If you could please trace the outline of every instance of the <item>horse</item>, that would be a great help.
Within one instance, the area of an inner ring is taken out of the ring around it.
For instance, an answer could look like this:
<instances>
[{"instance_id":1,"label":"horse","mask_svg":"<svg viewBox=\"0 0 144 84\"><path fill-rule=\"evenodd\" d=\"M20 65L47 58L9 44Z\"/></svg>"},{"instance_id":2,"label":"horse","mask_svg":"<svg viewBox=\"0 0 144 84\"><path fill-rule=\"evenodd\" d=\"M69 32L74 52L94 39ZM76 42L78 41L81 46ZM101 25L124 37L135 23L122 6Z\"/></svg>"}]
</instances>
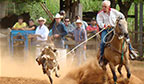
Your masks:
<instances>
[{"instance_id":1,"label":"horse","mask_svg":"<svg viewBox=\"0 0 144 84\"><path fill-rule=\"evenodd\" d=\"M128 36L128 32L127 27L128 29L127 22L124 18L122 18L118 17L116 21L116 25L113 29L113 38L110 43L106 44L104 52L103 61L102 67L106 72L106 65L109 63L110 68L113 75L113 79L115 84L116 84L117 80L117 78L115 70L115 69L118 64L118 68L117 69L120 75L122 76L121 70L122 66L125 66L125 68L127 72L127 78L129 79L131 75L131 73L129 69L129 52L128 41L127 43L126 39ZM100 53L100 50L99 51Z\"/></svg>"},{"instance_id":2,"label":"horse","mask_svg":"<svg viewBox=\"0 0 144 84\"><path fill-rule=\"evenodd\" d=\"M56 49L51 49L53 48L49 46L45 46L42 50L40 56L37 57L36 60L40 66L41 65L42 65L42 69L44 74L48 74L47 75L49 78L51 84L53 84L53 80L51 76L51 73L54 72L55 72L55 76L58 77L59 77L59 74L57 72L59 69L59 65L56 59L56 57L58 54Z\"/></svg>"}]
</instances>

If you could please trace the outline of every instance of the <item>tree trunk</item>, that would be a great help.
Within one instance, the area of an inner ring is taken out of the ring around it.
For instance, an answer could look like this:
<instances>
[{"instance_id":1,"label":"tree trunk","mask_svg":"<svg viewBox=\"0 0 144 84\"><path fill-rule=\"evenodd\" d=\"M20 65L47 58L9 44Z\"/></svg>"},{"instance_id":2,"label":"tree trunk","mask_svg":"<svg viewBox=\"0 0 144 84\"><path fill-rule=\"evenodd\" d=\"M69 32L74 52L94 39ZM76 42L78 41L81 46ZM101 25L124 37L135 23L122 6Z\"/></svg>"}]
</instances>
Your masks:
<instances>
[{"instance_id":1,"label":"tree trunk","mask_svg":"<svg viewBox=\"0 0 144 84\"><path fill-rule=\"evenodd\" d=\"M135 0L125 0L123 3L122 0L117 0L118 5L119 3L120 10L124 15L127 20L128 14L128 12L131 6L134 1Z\"/></svg>"},{"instance_id":2,"label":"tree trunk","mask_svg":"<svg viewBox=\"0 0 144 84\"><path fill-rule=\"evenodd\" d=\"M140 16L139 14L140 18L140 22L139 27L140 25L140 31L143 31L143 3L140 3ZM140 33L140 48L139 46L140 52L140 56L143 57L143 35L144 34Z\"/></svg>"},{"instance_id":3,"label":"tree trunk","mask_svg":"<svg viewBox=\"0 0 144 84\"><path fill-rule=\"evenodd\" d=\"M116 8L116 0L110 0L111 2L111 8Z\"/></svg>"},{"instance_id":4,"label":"tree trunk","mask_svg":"<svg viewBox=\"0 0 144 84\"><path fill-rule=\"evenodd\" d=\"M7 11L8 9L7 5L8 7L8 1L4 1L0 3L0 12L1 10L0 16L0 20L4 17L8 15Z\"/></svg>"}]
</instances>

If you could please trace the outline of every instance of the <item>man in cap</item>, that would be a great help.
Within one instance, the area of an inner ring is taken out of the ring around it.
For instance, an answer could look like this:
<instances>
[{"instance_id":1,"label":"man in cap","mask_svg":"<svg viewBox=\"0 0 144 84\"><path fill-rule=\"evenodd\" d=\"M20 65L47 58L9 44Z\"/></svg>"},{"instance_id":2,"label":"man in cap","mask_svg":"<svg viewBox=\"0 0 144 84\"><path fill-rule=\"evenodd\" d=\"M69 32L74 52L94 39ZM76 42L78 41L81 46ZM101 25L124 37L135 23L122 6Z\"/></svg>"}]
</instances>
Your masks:
<instances>
[{"instance_id":1,"label":"man in cap","mask_svg":"<svg viewBox=\"0 0 144 84\"><path fill-rule=\"evenodd\" d=\"M86 30L82 28L82 21L81 20L77 20L76 23L77 26L75 30L74 28L73 34L76 45L76 46L80 44L82 42L86 40L87 40L87 35ZM82 64L82 62L86 61L86 43L83 44L76 49L76 56L78 63L78 65Z\"/></svg>"},{"instance_id":2,"label":"man in cap","mask_svg":"<svg viewBox=\"0 0 144 84\"><path fill-rule=\"evenodd\" d=\"M96 22L96 19L94 18L92 18L90 25L85 29L89 32L90 32L94 33L99 31L99 28Z\"/></svg>"},{"instance_id":3,"label":"man in cap","mask_svg":"<svg viewBox=\"0 0 144 84\"><path fill-rule=\"evenodd\" d=\"M52 28L52 39L54 40L54 44L56 48L64 48L64 36L67 35L68 31L67 33L67 30L65 26L61 21L61 16L58 12L55 17L53 18L55 18L55 22Z\"/></svg>"},{"instance_id":4,"label":"man in cap","mask_svg":"<svg viewBox=\"0 0 144 84\"><path fill-rule=\"evenodd\" d=\"M63 23L66 16L66 14L64 10L61 10L60 13L62 21Z\"/></svg>"}]
</instances>

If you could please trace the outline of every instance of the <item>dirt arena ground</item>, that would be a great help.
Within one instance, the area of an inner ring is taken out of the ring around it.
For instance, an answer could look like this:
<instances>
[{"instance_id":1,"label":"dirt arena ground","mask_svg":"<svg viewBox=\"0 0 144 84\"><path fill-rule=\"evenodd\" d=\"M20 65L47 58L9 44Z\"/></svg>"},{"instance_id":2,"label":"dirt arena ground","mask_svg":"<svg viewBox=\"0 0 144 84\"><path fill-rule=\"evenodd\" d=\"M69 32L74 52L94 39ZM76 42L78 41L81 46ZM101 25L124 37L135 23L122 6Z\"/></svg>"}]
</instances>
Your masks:
<instances>
[{"instance_id":1,"label":"dirt arena ground","mask_svg":"<svg viewBox=\"0 0 144 84\"><path fill-rule=\"evenodd\" d=\"M23 49L19 48L16 50L16 54L12 57L9 52L8 40L7 36L8 37L5 31L1 31L0 38L0 84L49 84L49 81L47 76L43 74L41 67L42 66L38 66L38 65L35 61L35 56L33 51L30 52L28 57L26 58L22 56L24 56ZM140 61L131 61L130 63L130 67L132 74L141 80L144 80L144 62ZM61 69L59 73L61 74L61 78L60 79L54 77L54 73L52 76L54 80L54 83L61 79L62 78L69 72L73 72L72 70L74 69L68 61L67 64L69 66L65 66L61 67ZM93 50L88 50L87 53L90 57L94 55L95 55L95 51ZM142 83L144 84L144 82Z\"/></svg>"}]
</instances>

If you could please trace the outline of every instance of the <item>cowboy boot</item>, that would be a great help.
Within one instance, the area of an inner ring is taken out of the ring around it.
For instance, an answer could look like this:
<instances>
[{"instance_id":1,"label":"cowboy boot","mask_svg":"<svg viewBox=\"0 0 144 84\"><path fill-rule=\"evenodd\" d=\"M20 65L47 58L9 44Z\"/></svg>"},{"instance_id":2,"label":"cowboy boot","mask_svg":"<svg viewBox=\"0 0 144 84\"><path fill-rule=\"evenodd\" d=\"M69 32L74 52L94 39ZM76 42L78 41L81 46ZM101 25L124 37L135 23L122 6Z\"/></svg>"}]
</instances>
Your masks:
<instances>
[{"instance_id":1,"label":"cowboy boot","mask_svg":"<svg viewBox=\"0 0 144 84\"><path fill-rule=\"evenodd\" d=\"M135 58L139 56L138 55L134 50L130 50L130 52Z\"/></svg>"},{"instance_id":2,"label":"cowboy boot","mask_svg":"<svg viewBox=\"0 0 144 84\"><path fill-rule=\"evenodd\" d=\"M136 58L131 54L129 54L131 60L134 60Z\"/></svg>"}]
</instances>

